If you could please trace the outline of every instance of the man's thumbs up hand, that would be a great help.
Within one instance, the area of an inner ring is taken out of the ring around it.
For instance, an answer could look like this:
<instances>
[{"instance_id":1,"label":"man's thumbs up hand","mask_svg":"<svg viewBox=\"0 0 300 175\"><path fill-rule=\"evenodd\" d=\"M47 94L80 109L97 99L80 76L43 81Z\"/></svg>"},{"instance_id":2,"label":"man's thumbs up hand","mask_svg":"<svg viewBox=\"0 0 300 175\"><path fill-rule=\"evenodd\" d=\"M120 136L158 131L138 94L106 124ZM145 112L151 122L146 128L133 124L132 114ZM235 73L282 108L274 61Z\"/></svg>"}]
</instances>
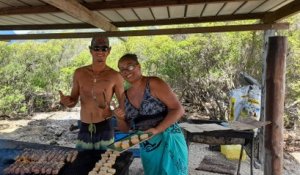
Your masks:
<instances>
[{"instance_id":1,"label":"man's thumbs up hand","mask_svg":"<svg viewBox=\"0 0 300 175\"><path fill-rule=\"evenodd\" d=\"M59 90L58 89L61 99L64 95L61 90Z\"/></svg>"},{"instance_id":2,"label":"man's thumbs up hand","mask_svg":"<svg viewBox=\"0 0 300 175\"><path fill-rule=\"evenodd\" d=\"M63 92L59 90L58 93L59 91L60 99L60 104L66 107L74 107L77 103L77 99L73 99L72 97L67 95L67 96L62 93Z\"/></svg>"},{"instance_id":3,"label":"man's thumbs up hand","mask_svg":"<svg viewBox=\"0 0 300 175\"><path fill-rule=\"evenodd\" d=\"M70 102L70 97L64 95L62 91L61 90L57 91L59 92L60 98L60 104L64 106L68 106L71 101Z\"/></svg>"}]
</instances>

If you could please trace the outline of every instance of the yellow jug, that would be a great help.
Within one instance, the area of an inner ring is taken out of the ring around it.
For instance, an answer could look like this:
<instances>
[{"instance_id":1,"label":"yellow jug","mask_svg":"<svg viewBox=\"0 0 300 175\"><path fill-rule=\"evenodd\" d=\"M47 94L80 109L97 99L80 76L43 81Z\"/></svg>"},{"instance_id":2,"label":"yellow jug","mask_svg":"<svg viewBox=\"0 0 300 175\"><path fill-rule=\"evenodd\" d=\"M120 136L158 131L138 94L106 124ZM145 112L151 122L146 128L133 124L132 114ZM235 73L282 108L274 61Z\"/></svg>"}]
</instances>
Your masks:
<instances>
[{"instance_id":1,"label":"yellow jug","mask_svg":"<svg viewBox=\"0 0 300 175\"><path fill-rule=\"evenodd\" d=\"M221 145L221 152L227 159L232 160L239 160L240 157L241 145ZM242 159L243 160L247 159L246 158L246 154L245 150L243 150Z\"/></svg>"}]
</instances>

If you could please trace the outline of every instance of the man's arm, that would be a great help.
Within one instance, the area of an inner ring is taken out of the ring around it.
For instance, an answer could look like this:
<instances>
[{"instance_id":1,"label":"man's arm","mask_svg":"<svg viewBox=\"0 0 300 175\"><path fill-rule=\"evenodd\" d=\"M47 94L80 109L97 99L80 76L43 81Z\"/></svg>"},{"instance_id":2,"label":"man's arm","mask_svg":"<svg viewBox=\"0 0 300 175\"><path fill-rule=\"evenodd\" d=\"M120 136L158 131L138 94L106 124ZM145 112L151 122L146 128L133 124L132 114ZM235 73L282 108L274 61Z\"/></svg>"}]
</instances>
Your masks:
<instances>
[{"instance_id":1,"label":"man's arm","mask_svg":"<svg viewBox=\"0 0 300 175\"><path fill-rule=\"evenodd\" d=\"M60 96L60 103L65 106L71 108L75 106L77 104L79 96L79 91L78 74L78 70L76 70L73 77L73 83L72 87L71 94L70 96L66 96L60 91L59 90Z\"/></svg>"}]
</instances>

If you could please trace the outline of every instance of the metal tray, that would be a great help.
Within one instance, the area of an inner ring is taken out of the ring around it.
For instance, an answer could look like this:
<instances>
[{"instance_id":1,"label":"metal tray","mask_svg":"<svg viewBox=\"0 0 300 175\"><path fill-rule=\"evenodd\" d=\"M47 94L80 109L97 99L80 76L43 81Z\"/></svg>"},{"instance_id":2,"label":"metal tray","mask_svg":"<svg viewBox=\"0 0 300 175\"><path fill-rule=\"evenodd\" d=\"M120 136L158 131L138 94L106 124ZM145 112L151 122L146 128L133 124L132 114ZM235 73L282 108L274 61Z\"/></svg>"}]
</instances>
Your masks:
<instances>
[{"instance_id":1,"label":"metal tray","mask_svg":"<svg viewBox=\"0 0 300 175\"><path fill-rule=\"evenodd\" d=\"M136 131L132 133L131 133L128 135L122 138L117 140L113 143L108 146L107 148L113 150L117 151L121 153L127 150L136 146L137 145L138 145L143 142L150 139L153 136L152 133L147 133L149 137L146 139L142 140L135 144L133 144L130 140L131 137L135 135L138 135L136 136L140 137L140 135L144 134L147 132L140 131ZM129 147L125 149L124 149L120 147L115 147L114 143L121 141L126 141L124 140L129 140Z\"/></svg>"}]
</instances>

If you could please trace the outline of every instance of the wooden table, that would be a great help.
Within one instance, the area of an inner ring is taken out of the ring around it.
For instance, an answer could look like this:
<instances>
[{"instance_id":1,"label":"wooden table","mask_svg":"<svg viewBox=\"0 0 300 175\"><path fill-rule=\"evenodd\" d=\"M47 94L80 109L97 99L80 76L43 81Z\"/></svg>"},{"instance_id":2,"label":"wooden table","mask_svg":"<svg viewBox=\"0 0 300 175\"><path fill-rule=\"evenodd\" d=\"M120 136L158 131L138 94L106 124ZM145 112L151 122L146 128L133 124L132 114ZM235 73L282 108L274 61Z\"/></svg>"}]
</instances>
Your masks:
<instances>
[{"instance_id":1,"label":"wooden table","mask_svg":"<svg viewBox=\"0 0 300 175\"><path fill-rule=\"evenodd\" d=\"M240 169L241 161L243 153L244 146L247 144L250 144L250 153L248 153L250 158L250 174L253 175L253 167L254 137L254 133L255 132L251 131L227 130L198 132L191 132L183 128L182 128L185 135L186 141L189 148L190 141L191 142L195 142L207 144L212 145L225 145L236 144L240 144L242 147L239 160L237 174L239 175L240 173ZM190 123L202 125L201 124L215 123L220 124L224 121L203 120L189 120L188 122Z\"/></svg>"}]
</instances>

